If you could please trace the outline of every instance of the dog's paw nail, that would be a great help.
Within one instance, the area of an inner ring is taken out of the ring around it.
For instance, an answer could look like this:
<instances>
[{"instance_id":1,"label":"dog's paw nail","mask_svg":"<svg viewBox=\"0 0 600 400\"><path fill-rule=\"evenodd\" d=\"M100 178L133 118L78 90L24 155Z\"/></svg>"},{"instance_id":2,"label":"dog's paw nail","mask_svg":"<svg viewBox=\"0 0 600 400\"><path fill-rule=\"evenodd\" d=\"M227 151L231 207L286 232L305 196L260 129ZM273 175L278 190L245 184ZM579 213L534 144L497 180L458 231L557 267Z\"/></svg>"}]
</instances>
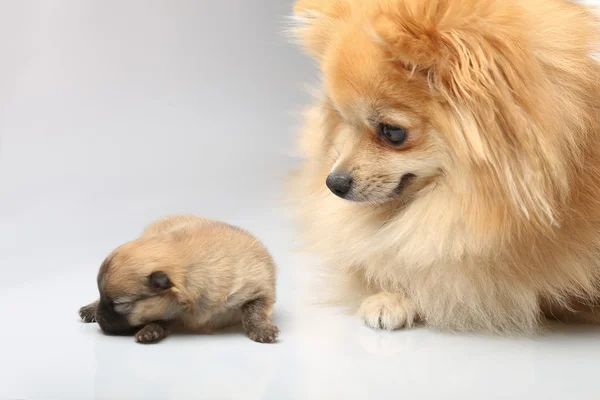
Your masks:
<instances>
[{"instance_id":1,"label":"dog's paw nail","mask_svg":"<svg viewBox=\"0 0 600 400\"><path fill-rule=\"evenodd\" d=\"M163 339L167 336L167 332L161 326L156 326L148 325L140 330L135 336L135 340L139 343L146 344L155 343Z\"/></svg>"},{"instance_id":2,"label":"dog's paw nail","mask_svg":"<svg viewBox=\"0 0 600 400\"><path fill-rule=\"evenodd\" d=\"M374 329L387 330L393 330L412 325L415 318L415 313L410 303L405 299L392 295L381 293L369 297L363 301L359 310L358 314L364 321L366 325Z\"/></svg>"},{"instance_id":3,"label":"dog's paw nail","mask_svg":"<svg viewBox=\"0 0 600 400\"><path fill-rule=\"evenodd\" d=\"M84 307L79 310L79 316L83 322L87 323L91 323L96 322L95 316L95 312Z\"/></svg>"}]
</instances>

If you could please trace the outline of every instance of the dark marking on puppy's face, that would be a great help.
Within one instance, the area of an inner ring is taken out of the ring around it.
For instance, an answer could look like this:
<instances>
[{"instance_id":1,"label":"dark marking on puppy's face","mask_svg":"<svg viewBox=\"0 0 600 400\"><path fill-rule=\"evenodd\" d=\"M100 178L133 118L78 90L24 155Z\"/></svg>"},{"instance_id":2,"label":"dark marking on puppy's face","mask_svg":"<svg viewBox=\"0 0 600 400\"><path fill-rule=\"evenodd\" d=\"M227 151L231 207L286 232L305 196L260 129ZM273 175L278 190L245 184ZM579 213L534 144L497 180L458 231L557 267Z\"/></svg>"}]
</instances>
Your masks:
<instances>
[{"instance_id":1,"label":"dark marking on puppy's face","mask_svg":"<svg viewBox=\"0 0 600 400\"><path fill-rule=\"evenodd\" d=\"M187 310L185 302L181 300L182 289L177 285L179 275L175 272L184 270L186 265L177 248L168 240L151 238L134 240L121 246L111 253L102 264L98 276L98 288L100 295L100 302L97 309L96 318L102 330L110 334L130 334L151 323L172 320Z\"/></svg>"},{"instance_id":2,"label":"dark marking on puppy's face","mask_svg":"<svg viewBox=\"0 0 600 400\"><path fill-rule=\"evenodd\" d=\"M115 310L115 304L112 297L106 292L107 280L109 271L113 263L113 259L112 254L102 262L98 275L97 280L100 296L100 300L96 303L95 318L102 331L108 334L121 335L130 334L135 332L135 328L128 323L126 316L120 313Z\"/></svg>"},{"instance_id":3,"label":"dark marking on puppy's face","mask_svg":"<svg viewBox=\"0 0 600 400\"><path fill-rule=\"evenodd\" d=\"M101 298L96 311L96 320L100 327L105 333L113 335L132 335L141 327L132 325L128 320L127 316L116 311L114 302L106 297L101 297Z\"/></svg>"},{"instance_id":4,"label":"dark marking on puppy's face","mask_svg":"<svg viewBox=\"0 0 600 400\"><path fill-rule=\"evenodd\" d=\"M177 304L176 298L170 293L173 283L166 272L159 270L159 267L166 267L170 265L169 261L164 259L165 249L158 248L153 244L149 245L139 241L134 241L121 246L105 259L100 268L97 280L100 298L96 308L95 318L101 328L105 333L119 335L126 335L134 333L149 322L173 318L177 311L173 304Z\"/></svg>"}]
</instances>

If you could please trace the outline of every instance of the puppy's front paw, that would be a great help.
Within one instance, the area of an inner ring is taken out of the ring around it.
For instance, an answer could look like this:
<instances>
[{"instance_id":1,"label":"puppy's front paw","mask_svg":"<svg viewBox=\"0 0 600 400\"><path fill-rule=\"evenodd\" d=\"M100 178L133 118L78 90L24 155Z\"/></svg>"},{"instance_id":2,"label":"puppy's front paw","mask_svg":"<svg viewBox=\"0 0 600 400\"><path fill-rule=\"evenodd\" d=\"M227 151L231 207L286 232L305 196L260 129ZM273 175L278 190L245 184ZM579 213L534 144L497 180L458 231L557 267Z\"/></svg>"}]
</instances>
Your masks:
<instances>
[{"instance_id":1,"label":"puppy's front paw","mask_svg":"<svg viewBox=\"0 0 600 400\"><path fill-rule=\"evenodd\" d=\"M365 299L361 305L358 314L365 322L368 326L375 329L392 330L411 326L415 320L416 314L414 307L411 303L405 296L396 294L390 294L381 292Z\"/></svg>"},{"instance_id":2,"label":"puppy's front paw","mask_svg":"<svg viewBox=\"0 0 600 400\"><path fill-rule=\"evenodd\" d=\"M261 324L248 331L248 335L250 339L256 342L263 343L274 343L278 336L280 331L275 325L271 324Z\"/></svg>"},{"instance_id":3,"label":"puppy's front paw","mask_svg":"<svg viewBox=\"0 0 600 400\"><path fill-rule=\"evenodd\" d=\"M135 338L137 343L146 344L156 343L160 341L166 337L168 333L164 327L157 323L150 323L143 327L141 330L136 333Z\"/></svg>"},{"instance_id":4,"label":"puppy's front paw","mask_svg":"<svg viewBox=\"0 0 600 400\"><path fill-rule=\"evenodd\" d=\"M83 322L88 323L92 323L96 322L96 303L92 303L79 309L79 315Z\"/></svg>"}]
</instances>

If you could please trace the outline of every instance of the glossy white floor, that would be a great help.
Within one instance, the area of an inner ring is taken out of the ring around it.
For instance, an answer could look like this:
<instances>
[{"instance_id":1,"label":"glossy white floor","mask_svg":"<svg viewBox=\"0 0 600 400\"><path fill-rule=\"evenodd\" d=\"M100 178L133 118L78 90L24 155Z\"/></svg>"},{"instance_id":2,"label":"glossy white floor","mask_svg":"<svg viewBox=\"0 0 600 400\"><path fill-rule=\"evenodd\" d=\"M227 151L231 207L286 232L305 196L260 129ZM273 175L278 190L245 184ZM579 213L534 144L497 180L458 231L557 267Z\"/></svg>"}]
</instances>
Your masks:
<instances>
[{"instance_id":1,"label":"glossy white floor","mask_svg":"<svg viewBox=\"0 0 600 400\"><path fill-rule=\"evenodd\" d=\"M541 338L523 339L440 334L422 328L391 333L371 331L356 318L310 305L313 260L292 254L295 233L278 205L280 181L292 163L286 156L297 119L289 114L305 101L296 83L310 81L311 71L308 62L277 33L292 1L182 1L138 0L118 1L26 0L0 3L0 140L0 399L322 399L599 399L600 388L596 380L600 355L600 327L557 327ZM105 337L96 326L79 323L76 309L96 296L95 277L100 262L112 248L138 234L144 224L163 214L186 211L223 219L250 229L268 245L280 267L276 321L282 332L279 344L257 345L236 329L210 336L171 337L156 346L136 345L131 337Z\"/></svg>"},{"instance_id":2,"label":"glossy white floor","mask_svg":"<svg viewBox=\"0 0 600 400\"><path fill-rule=\"evenodd\" d=\"M274 318L282 332L280 341L272 346L253 343L238 329L209 336L173 336L156 345L137 345L131 337L111 337L103 335L97 326L80 323L75 312L79 306L94 298L97 261L118 239L99 240L93 233L93 226L115 231L118 237L137 234L137 226L123 214L100 215L82 221L81 217L68 222L71 234L65 232L46 238L31 231L35 225L54 224L48 219L34 218L28 228L29 239L12 249L19 255L2 270L16 266L37 268L37 272L22 283L4 284L0 295L0 315L4 316L0 335L0 399L7 399L274 399L514 399L598 399L600 394L596 379L600 354L600 328L558 327L544 337L533 339L498 338L434 333L422 328L391 333L369 330L357 318L341 315L336 310L313 308L307 295L312 292L306 284L311 261L290 255L289 248L293 240L287 225L273 209L256 209L224 219L251 229L269 245L280 267L279 298ZM79 210L70 211L79 216Z\"/></svg>"}]
</instances>

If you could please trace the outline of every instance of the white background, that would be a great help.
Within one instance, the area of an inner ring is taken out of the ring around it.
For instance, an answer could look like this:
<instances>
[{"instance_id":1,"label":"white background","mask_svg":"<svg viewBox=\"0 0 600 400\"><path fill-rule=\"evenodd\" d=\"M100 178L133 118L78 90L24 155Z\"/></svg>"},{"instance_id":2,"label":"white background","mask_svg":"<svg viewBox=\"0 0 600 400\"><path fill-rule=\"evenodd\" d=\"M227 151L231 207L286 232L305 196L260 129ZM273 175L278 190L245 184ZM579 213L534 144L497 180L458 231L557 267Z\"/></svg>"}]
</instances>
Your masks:
<instances>
[{"instance_id":1,"label":"white background","mask_svg":"<svg viewBox=\"0 0 600 400\"><path fill-rule=\"evenodd\" d=\"M314 79L311 62L285 40L281 32L292 1L244 0L195 1L123 0L0 1L0 399L240 399L330 399L334 398L427 399L533 399L600 399L597 381L600 356L600 328L557 327L538 339L500 338L435 333L423 328L391 333L370 331L357 318L342 315L336 310L314 308L307 300L310 289L306 283L313 261L293 255L294 232L280 205L280 184L292 164L292 143L299 119L296 113L308 100L300 88ZM247 227L268 245L281 269L275 320L283 332L278 345L255 345L237 329L213 336L171 337L157 346L139 346L130 338L105 337L96 326L79 323L76 310L96 297L95 277L100 261L117 245L136 236L147 222L173 212L190 212L221 219Z\"/></svg>"}]
</instances>

